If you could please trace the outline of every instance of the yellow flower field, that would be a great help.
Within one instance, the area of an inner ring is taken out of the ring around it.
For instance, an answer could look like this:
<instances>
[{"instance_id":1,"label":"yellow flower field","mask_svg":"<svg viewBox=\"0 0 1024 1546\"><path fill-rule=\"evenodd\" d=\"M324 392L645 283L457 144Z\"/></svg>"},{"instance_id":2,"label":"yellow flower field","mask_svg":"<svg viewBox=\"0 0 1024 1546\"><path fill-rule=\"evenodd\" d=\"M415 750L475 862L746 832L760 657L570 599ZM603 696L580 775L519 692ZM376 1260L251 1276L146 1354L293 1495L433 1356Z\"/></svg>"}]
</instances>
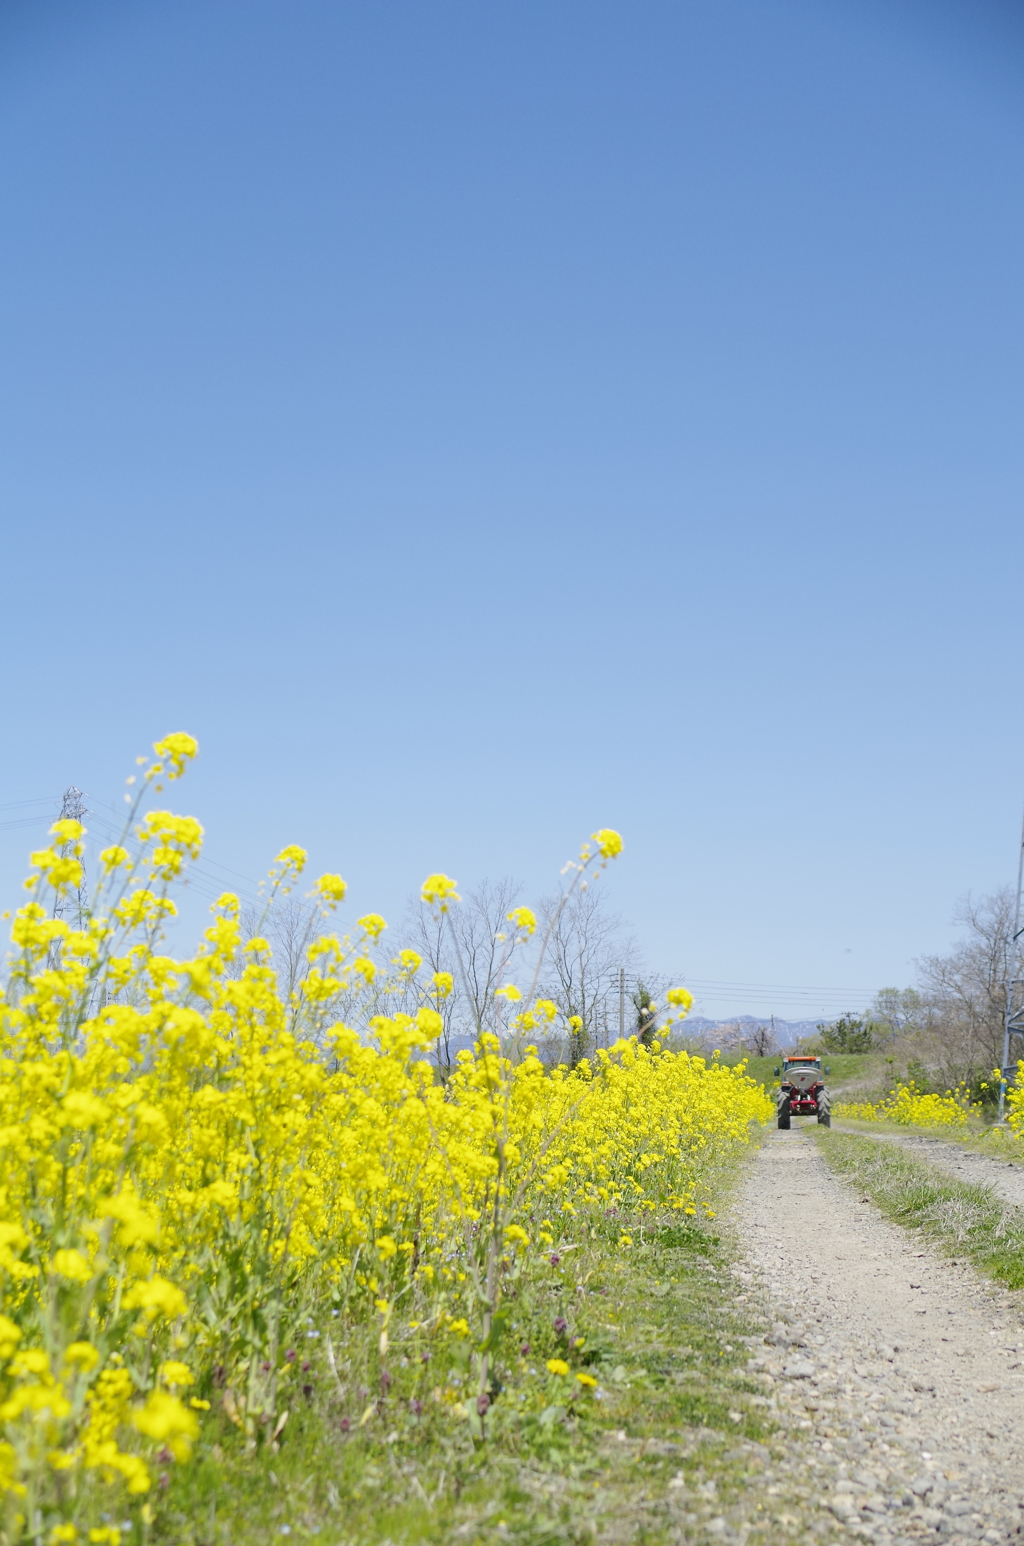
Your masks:
<instances>
[{"instance_id":1,"label":"yellow flower field","mask_svg":"<svg viewBox=\"0 0 1024 1546\"><path fill-rule=\"evenodd\" d=\"M160 1473L187 1460L214 1403L250 1447L277 1443L310 1370L337 1378L342 1355L385 1389L395 1347L468 1345L473 1381L469 1399L451 1400L452 1415L485 1439L510 1285L519 1293L559 1238L600 1215L642 1228L645 1209L667 1205L691 1215L703 1207L703 1177L774 1111L768 1096L743 1071L630 1039L574 1069L544 1067L529 1034L558 1015L555 1005L507 985L508 1037L484 1034L442 1084L424 1053L439 1031L438 1003L453 986L443 972L420 983L422 964L411 950L386 958L383 919L371 913L341 937L327 926L346 889L339 875L322 876L312 888L326 920L297 989L282 997L265 940L241 938L236 897L221 896L196 954L184 961L163 953L162 924L174 911L172 887L202 843L198 821L140 806L144 795L178 779L197 749L179 733L157 744L121 842L105 850L90 913L75 928L53 914L55 895L78 885L83 832L76 822L56 823L53 846L34 854L29 901L16 912L0 1024L0 1494L6 1540L117 1542L128 1526L144 1540L156 1516ZM371 985L385 1007L389 990L413 1011L375 1014L364 1028L345 1018ZM616 857L622 840L603 830L581 852L576 878ZM306 856L290 847L271 871L270 898L296 884ZM453 881L436 874L424 882L423 900L440 910L459 905ZM534 914L519 907L508 921L524 951L538 946ZM682 1018L690 999L682 988L669 995ZM578 1375L581 1396L595 1382Z\"/></svg>"},{"instance_id":2,"label":"yellow flower field","mask_svg":"<svg viewBox=\"0 0 1024 1546\"><path fill-rule=\"evenodd\" d=\"M883 1121L902 1126L928 1127L932 1126L963 1127L968 1121L967 1097L962 1091L947 1091L944 1095L920 1092L912 1081L896 1087L883 1102L838 1102L832 1106L833 1117L839 1119Z\"/></svg>"}]
</instances>

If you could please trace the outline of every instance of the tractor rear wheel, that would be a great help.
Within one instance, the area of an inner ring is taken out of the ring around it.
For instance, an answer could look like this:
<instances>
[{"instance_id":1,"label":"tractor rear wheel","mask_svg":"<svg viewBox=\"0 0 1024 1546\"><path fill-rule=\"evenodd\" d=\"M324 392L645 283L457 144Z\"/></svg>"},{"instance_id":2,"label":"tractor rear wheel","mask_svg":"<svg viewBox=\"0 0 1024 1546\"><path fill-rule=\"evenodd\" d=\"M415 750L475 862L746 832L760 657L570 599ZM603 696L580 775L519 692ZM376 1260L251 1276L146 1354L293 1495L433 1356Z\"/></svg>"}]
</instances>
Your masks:
<instances>
[{"instance_id":1,"label":"tractor rear wheel","mask_svg":"<svg viewBox=\"0 0 1024 1546\"><path fill-rule=\"evenodd\" d=\"M791 1106L790 1099L788 1096L779 1103L778 1108L777 1125L779 1129L789 1130L791 1127Z\"/></svg>"},{"instance_id":2,"label":"tractor rear wheel","mask_svg":"<svg viewBox=\"0 0 1024 1546\"><path fill-rule=\"evenodd\" d=\"M819 1096L817 1104L818 1108L817 1121L819 1125L830 1127L831 1123L830 1105L827 1096Z\"/></svg>"}]
</instances>

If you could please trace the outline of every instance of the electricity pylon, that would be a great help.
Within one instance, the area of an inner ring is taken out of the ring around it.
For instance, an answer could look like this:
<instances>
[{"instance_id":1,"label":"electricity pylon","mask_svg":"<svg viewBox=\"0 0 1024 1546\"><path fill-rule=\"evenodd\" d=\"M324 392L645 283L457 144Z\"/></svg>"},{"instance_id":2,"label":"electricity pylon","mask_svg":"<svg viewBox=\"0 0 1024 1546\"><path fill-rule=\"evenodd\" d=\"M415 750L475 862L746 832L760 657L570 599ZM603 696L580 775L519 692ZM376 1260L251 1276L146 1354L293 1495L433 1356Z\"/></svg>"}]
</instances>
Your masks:
<instances>
[{"instance_id":1,"label":"electricity pylon","mask_svg":"<svg viewBox=\"0 0 1024 1546\"><path fill-rule=\"evenodd\" d=\"M59 819L72 819L81 823L89 813L85 807L83 792L76 786L70 786L64 793ZM76 896L76 926L81 927L88 902L87 888L84 859L81 859L81 877ZM56 891L53 909L53 918L64 918L68 899L66 890L62 887ZM61 850L61 858L72 857L73 844L64 844Z\"/></svg>"},{"instance_id":2,"label":"electricity pylon","mask_svg":"<svg viewBox=\"0 0 1024 1546\"><path fill-rule=\"evenodd\" d=\"M1001 1071L999 1105L999 1119L1003 1118L1007 1083L1016 1070L1010 1063L1011 1038L1015 1036L1024 1039L1024 996L1019 996L1017 990L1024 986L1024 980L1017 976L1018 967L1018 942L1024 930L1021 925L1022 884L1024 880L1024 828L1022 828L1021 844L1019 855L1017 888L1012 931L1008 947L1003 1059Z\"/></svg>"}]
</instances>

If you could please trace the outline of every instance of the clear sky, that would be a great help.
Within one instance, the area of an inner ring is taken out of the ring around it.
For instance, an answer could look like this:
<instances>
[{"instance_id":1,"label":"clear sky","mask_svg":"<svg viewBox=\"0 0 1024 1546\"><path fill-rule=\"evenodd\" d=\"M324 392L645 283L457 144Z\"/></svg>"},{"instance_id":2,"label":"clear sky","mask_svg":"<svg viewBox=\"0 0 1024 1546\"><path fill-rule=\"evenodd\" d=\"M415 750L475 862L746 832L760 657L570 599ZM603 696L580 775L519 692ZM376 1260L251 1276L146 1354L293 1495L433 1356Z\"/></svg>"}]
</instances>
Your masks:
<instances>
[{"instance_id":1,"label":"clear sky","mask_svg":"<svg viewBox=\"0 0 1024 1546\"><path fill-rule=\"evenodd\" d=\"M595 825L618 826L627 846L607 884L657 968L706 982L820 987L822 1004L770 987L703 994L706 1012L813 1013L913 977L913 957L947 947L956 898L1012 879L1024 796L1020 680L1024 481L1024 29L1019 6L983 0L542 0L363 0L7 0L0 12L0 664L3 698L0 822L0 861L8 901L63 786L75 781L109 821L134 756L169 728L197 734L202 758L178 798L206 824L211 875L257 877L285 841L348 877L354 909L397 915L424 873L441 867L463 882L513 872L535 896Z\"/></svg>"}]
</instances>

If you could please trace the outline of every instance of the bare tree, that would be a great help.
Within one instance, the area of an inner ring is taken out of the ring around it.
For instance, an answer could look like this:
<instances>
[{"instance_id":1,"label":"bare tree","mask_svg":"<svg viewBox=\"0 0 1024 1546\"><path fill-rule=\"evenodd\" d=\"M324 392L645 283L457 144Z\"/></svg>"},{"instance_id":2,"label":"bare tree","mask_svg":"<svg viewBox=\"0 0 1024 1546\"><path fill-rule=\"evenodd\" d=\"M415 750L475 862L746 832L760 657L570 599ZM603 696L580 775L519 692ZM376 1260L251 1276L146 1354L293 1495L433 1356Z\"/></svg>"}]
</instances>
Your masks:
<instances>
[{"instance_id":1,"label":"bare tree","mask_svg":"<svg viewBox=\"0 0 1024 1546\"><path fill-rule=\"evenodd\" d=\"M706 1054L717 1049L727 1057L740 1056L746 1048L746 1040L747 1030L744 1024L738 1020L730 1022L721 1022L704 1032L702 1039Z\"/></svg>"},{"instance_id":2,"label":"bare tree","mask_svg":"<svg viewBox=\"0 0 1024 1546\"><path fill-rule=\"evenodd\" d=\"M549 899L542 909L550 934L544 973L553 985L544 991L556 1002L570 1026L568 1056L571 1067L592 1051L600 1032L609 1022L616 1023L619 969L633 969L637 957L634 940L624 935L622 919L607 909L603 893L594 886L575 891L564 906L560 895Z\"/></svg>"},{"instance_id":3,"label":"bare tree","mask_svg":"<svg viewBox=\"0 0 1024 1546\"><path fill-rule=\"evenodd\" d=\"M455 972L449 935L449 914L427 907L418 898L409 905L407 922L404 934L410 948L422 957L430 975L448 973L453 979L453 992L430 1002L441 1016L443 1029L435 1044L435 1058L439 1071L445 1072L451 1068L453 1059L452 1038L458 1001Z\"/></svg>"},{"instance_id":4,"label":"bare tree","mask_svg":"<svg viewBox=\"0 0 1024 1546\"><path fill-rule=\"evenodd\" d=\"M258 936L266 939L270 948L281 994L286 1001L309 969L308 949L324 928L323 917L318 906L291 896L276 899L266 910L253 907L242 908L239 918L241 937L244 943ZM244 963L240 961L236 967L240 971Z\"/></svg>"},{"instance_id":5,"label":"bare tree","mask_svg":"<svg viewBox=\"0 0 1024 1546\"><path fill-rule=\"evenodd\" d=\"M267 941L282 1000L289 1005L289 1027L293 1032L324 1046L327 1029L340 1021L365 1028L372 1013L389 1012L387 1007L378 1005L379 988L359 978L342 993L312 1003L306 1002L301 991L303 980L310 970L309 948L328 927L321 909L316 903L288 895L278 897L264 909L249 907L241 911L239 921L243 943L259 937ZM233 962L232 975L240 975L249 957L241 954Z\"/></svg>"},{"instance_id":6,"label":"bare tree","mask_svg":"<svg viewBox=\"0 0 1024 1546\"><path fill-rule=\"evenodd\" d=\"M892 1040L903 1034L909 1034L924 1027L927 1020L927 1008L921 994L912 987L901 989L890 987L879 990L867 1016L877 1041Z\"/></svg>"},{"instance_id":7,"label":"bare tree","mask_svg":"<svg viewBox=\"0 0 1024 1546\"><path fill-rule=\"evenodd\" d=\"M512 934L507 916L519 901L521 884L506 877L494 883L485 880L466 894L461 905L447 914L462 1003L463 1022L468 1021L475 1035L487 1029L500 1035L502 1030L501 1001L495 999L495 990L504 983L512 951Z\"/></svg>"},{"instance_id":8,"label":"bare tree","mask_svg":"<svg viewBox=\"0 0 1024 1546\"><path fill-rule=\"evenodd\" d=\"M771 1026L764 1023L758 1023L745 1028L743 1039L747 1049L752 1056L762 1057L777 1054L780 1050L777 1039Z\"/></svg>"},{"instance_id":9,"label":"bare tree","mask_svg":"<svg viewBox=\"0 0 1024 1546\"><path fill-rule=\"evenodd\" d=\"M264 916L260 932L270 944L282 996L289 997L309 970L308 948L325 928L324 918L318 906L292 896L287 896L274 902ZM257 925L256 909L245 909L241 917L243 937L252 937Z\"/></svg>"},{"instance_id":10,"label":"bare tree","mask_svg":"<svg viewBox=\"0 0 1024 1546\"><path fill-rule=\"evenodd\" d=\"M451 1067L454 1040L474 1041L484 1029L502 1035L505 1006L495 997L496 989L504 985L512 949L512 934L507 918L521 895L521 885L507 876L494 883L486 880L463 896L462 903L443 914L417 901L411 905L406 933L410 944L424 959L432 973L446 972L453 978L453 993L436 1003L445 1027L435 1049L439 1069Z\"/></svg>"},{"instance_id":11,"label":"bare tree","mask_svg":"<svg viewBox=\"0 0 1024 1546\"><path fill-rule=\"evenodd\" d=\"M924 991L924 1031L936 1047L949 1078L971 1078L1002 1064L1006 987L1009 978L1024 976L1024 960L1019 944L1015 949L1011 942L1015 894L1007 887L977 901L970 896L958 907L953 921L966 925L967 933L949 956L926 956L917 962Z\"/></svg>"}]
</instances>

